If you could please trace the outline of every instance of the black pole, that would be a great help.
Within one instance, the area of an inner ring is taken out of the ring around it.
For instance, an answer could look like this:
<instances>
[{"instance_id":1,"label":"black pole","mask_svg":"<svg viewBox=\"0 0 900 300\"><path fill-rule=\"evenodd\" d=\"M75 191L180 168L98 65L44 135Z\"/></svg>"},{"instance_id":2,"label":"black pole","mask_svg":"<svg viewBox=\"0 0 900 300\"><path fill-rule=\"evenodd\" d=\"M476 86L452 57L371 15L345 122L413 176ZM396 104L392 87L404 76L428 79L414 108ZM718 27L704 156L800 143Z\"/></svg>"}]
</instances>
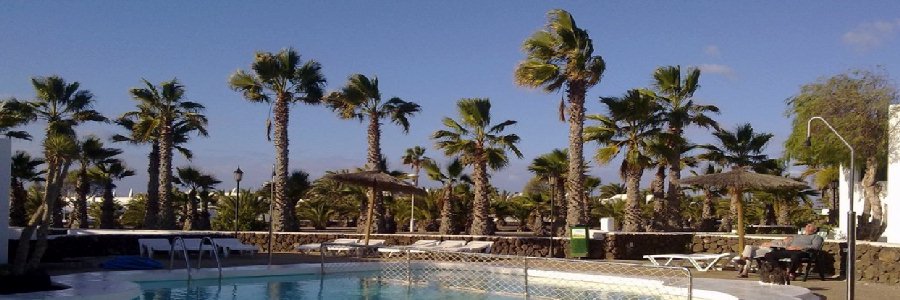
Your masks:
<instances>
[{"instance_id":1,"label":"black pole","mask_svg":"<svg viewBox=\"0 0 900 300\"><path fill-rule=\"evenodd\" d=\"M240 190L240 180L238 180L237 183L237 188L235 201L234 216L234 228L235 236L237 239L238 231L239 208Z\"/></svg>"}]
</instances>

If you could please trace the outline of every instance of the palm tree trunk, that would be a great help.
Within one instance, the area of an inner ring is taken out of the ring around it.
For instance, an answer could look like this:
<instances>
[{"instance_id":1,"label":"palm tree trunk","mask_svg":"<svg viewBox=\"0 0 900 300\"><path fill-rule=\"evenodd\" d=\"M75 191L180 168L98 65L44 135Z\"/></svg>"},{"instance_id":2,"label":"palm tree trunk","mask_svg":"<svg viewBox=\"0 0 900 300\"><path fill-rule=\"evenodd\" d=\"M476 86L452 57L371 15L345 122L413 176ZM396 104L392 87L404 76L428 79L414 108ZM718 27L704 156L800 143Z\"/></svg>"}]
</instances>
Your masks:
<instances>
[{"instance_id":1,"label":"palm tree trunk","mask_svg":"<svg viewBox=\"0 0 900 300\"><path fill-rule=\"evenodd\" d=\"M776 223L779 225L790 225L790 209L786 203L781 203L781 205L776 206L777 215L776 219Z\"/></svg>"},{"instance_id":2,"label":"palm tree trunk","mask_svg":"<svg viewBox=\"0 0 900 300\"><path fill-rule=\"evenodd\" d=\"M47 203L47 211L50 212L57 210L57 206L60 193L65 177L68 172L70 165L70 159L54 159L62 161L58 163L62 168L55 174L48 171L48 183L44 201ZM34 249L32 253L28 258L26 269L33 269L37 268L48 246L47 237L49 234L50 214L44 214L44 218L41 225L37 231L37 235ZM55 177L50 181L51 176Z\"/></svg>"},{"instance_id":3,"label":"palm tree trunk","mask_svg":"<svg viewBox=\"0 0 900 300\"><path fill-rule=\"evenodd\" d=\"M642 221L640 202L644 199L640 199L639 190L639 181L643 171L635 168L632 170L628 170L626 174L626 194L627 196L625 212L625 218L623 227L623 231L630 232L638 232L643 230L641 225Z\"/></svg>"},{"instance_id":4,"label":"palm tree trunk","mask_svg":"<svg viewBox=\"0 0 900 300\"><path fill-rule=\"evenodd\" d=\"M187 212L185 215L185 221L182 227L185 231L193 230L197 230L198 220L196 193L196 189L191 189L187 196Z\"/></svg>"},{"instance_id":5,"label":"palm tree trunk","mask_svg":"<svg viewBox=\"0 0 900 300\"><path fill-rule=\"evenodd\" d=\"M583 82L577 81L569 83L567 93L569 104L569 161L566 186L567 196L567 207L566 222L569 227L579 224L587 224L586 211L587 204L584 195L584 178L583 167L584 163L583 152L583 130L585 114L584 102L586 90Z\"/></svg>"},{"instance_id":6,"label":"palm tree trunk","mask_svg":"<svg viewBox=\"0 0 900 300\"><path fill-rule=\"evenodd\" d=\"M878 162L876 157L869 157L866 161L866 166L864 174L860 182L863 188L864 205L862 214L858 219L858 230L860 239L874 241L879 238L886 228L886 224L883 220L882 204L879 195L881 191L881 187L877 185L876 174L878 167Z\"/></svg>"},{"instance_id":7,"label":"palm tree trunk","mask_svg":"<svg viewBox=\"0 0 900 300\"><path fill-rule=\"evenodd\" d=\"M201 201L201 210L199 218L199 224L198 228L203 230L207 230L211 229L210 217L209 208L209 195L207 190L202 190L199 197Z\"/></svg>"},{"instance_id":8,"label":"palm tree trunk","mask_svg":"<svg viewBox=\"0 0 900 300\"><path fill-rule=\"evenodd\" d=\"M115 228L115 218L114 214L115 212L114 197L113 192L114 186L112 182L112 179L108 179L104 186L104 190L102 204L101 208L100 229L111 229Z\"/></svg>"},{"instance_id":9,"label":"palm tree trunk","mask_svg":"<svg viewBox=\"0 0 900 300\"><path fill-rule=\"evenodd\" d=\"M159 224L158 220L159 212L159 186L160 152L158 140L151 141L151 151L148 157L148 179L147 192L145 206L145 213L143 221L143 225L144 229L158 229Z\"/></svg>"},{"instance_id":10,"label":"palm tree trunk","mask_svg":"<svg viewBox=\"0 0 900 300\"><path fill-rule=\"evenodd\" d=\"M716 217L715 212L715 202L712 195L712 191L707 188L704 192L704 197L702 209L700 231L710 232L714 230Z\"/></svg>"},{"instance_id":11,"label":"palm tree trunk","mask_svg":"<svg viewBox=\"0 0 900 300\"><path fill-rule=\"evenodd\" d=\"M681 202L681 189L680 185L681 171L681 146L676 142L670 143L672 154L668 159L669 165L669 172L668 179L669 179L666 198L666 222L668 227L673 228L680 228L681 226L680 208ZM681 136L682 132L681 128L670 128L669 131L677 136Z\"/></svg>"},{"instance_id":12,"label":"palm tree trunk","mask_svg":"<svg viewBox=\"0 0 900 300\"><path fill-rule=\"evenodd\" d=\"M653 219L651 223L651 229L655 231L664 231L672 229L668 224L668 215L667 200L665 197L665 189L666 165L660 163L657 167L654 179L651 183L650 188L654 198L654 202Z\"/></svg>"},{"instance_id":13,"label":"palm tree trunk","mask_svg":"<svg viewBox=\"0 0 900 300\"><path fill-rule=\"evenodd\" d=\"M26 216L27 212L25 207L25 203L27 200L27 192L22 181L17 178L13 177L11 182L10 215L9 226L26 226L28 221Z\"/></svg>"},{"instance_id":14,"label":"palm tree trunk","mask_svg":"<svg viewBox=\"0 0 900 300\"><path fill-rule=\"evenodd\" d=\"M274 225L274 231L282 232L289 231L299 231L294 214L294 208L288 204L286 192L286 188L289 162L288 135L289 114L288 99L289 95L285 94L280 94L275 103L273 112L275 121L274 140L276 155L275 198L276 203L273 216L276 221Z\"/></svg>"},{"instance_id":15,"label":"palm tree trunk","mask_svg":"<svg viewBox=\"0 0 900 300\"><path fill-rule=\"evenodd\" d=\"M80 169L78 171L76 193L76 198L70 224L70 228L88 228L87 201L87 196L90 190L90 188L86 165L82 164Z\"/></svg>"},{"instance_id":16,"label":"palm tree trunk","mask_svg":"<svg viewBox=\"0 0 900 300\"><path fill-rule=\"evenodd\" d=\"M11 268L11 273L14 275L21 275L25 272L31 245L31 238L37 228L48 213L46 204L41 204L31 217L27 224L23 229L17 244L16 255Z\"/></svg>"},{"instance_id":17,"label":"palm tree trunk","mask_svg":"<svg viewBox=\"0 0 900 300\"><path fill-rule=\"evenodd\" d=\"M159 185L160 189L158 194L161 211L160 222L160 229L176 229L176 224L174 206L172 196L172 172L173 136L171 121L165 120L166 124L160 128L159 145L160 149L159 174Z\"/></svg>"},{"instance_id":18,"label":"palm tree trunk","mask_svg":"<svg viewBox=\"0 0 900 300\"><path fill-rule=\"evenodd\" d=\"M439 230L439 234L456 234L455 226L452 224L454 218L453 214L452 205L452 190L454 186L450 185L445 186L442 198L443 198L443 202L441 210L441 218Z\"/></svg>"},{"instance_id":19,"label":"palm tree trunk","mask_svg":"<svg viewBox=\"0 0 900 300\"><path fill-rule=\"evenodd\" d=\"M473 179L475 183L474 191L473 212L473 218L470 235L493 235L493 230L489 216L489 203L487 169L487 164L483 149L479 145L475 151L474 155L476 159L473 169Z\"/></svg>"},{"instance_id":20,"label":"palm tree trunk","mask_svg":"<svg viewBox=\"0 0 900 300\"><path fill-rule=\"evenodd\" d=\"M565 223L567 219L567 210L558 206L564 202L565 198L565 183L560 175L556 177L551 184L554 186L554 190L556 202L555 201L557 215L554 219L556 232L552 233L556 236L565 236L569 233L566 227L565 228Z\"/></svg>"},{"instance_id":21,"label":"palm tree trunk","mask_svg":"<svg viewBox=\"0 0 900 300\"><path fill-rule=\"evenodd\" d=\"M786 209L784 205L779 205L779 203L764 203L764 216L762 221L762 225L768 225L783 224L778 221L781 216L782 211L786 212Z\"/></svg>"},{"instance_id":22,"label":"palm tree trunk","mask_svg":"<svg viewBox=\"0 0 900 300\"><path fill-rule=\"evenodd\" d=\"M381 155L380 138L381 134L378 116L374 113L370 113L369 118L369 124L367 130L367 141L368 145L367 154L367 162L366 169L376 171L383 171L381 164ZM369 193L374 195L373 201L374 205L372 225L373 224L372 232L379 233L386 233L385 218L385 210L383 196L379 193L372 193L371 188Z\"/></svg>"}]
</instances>

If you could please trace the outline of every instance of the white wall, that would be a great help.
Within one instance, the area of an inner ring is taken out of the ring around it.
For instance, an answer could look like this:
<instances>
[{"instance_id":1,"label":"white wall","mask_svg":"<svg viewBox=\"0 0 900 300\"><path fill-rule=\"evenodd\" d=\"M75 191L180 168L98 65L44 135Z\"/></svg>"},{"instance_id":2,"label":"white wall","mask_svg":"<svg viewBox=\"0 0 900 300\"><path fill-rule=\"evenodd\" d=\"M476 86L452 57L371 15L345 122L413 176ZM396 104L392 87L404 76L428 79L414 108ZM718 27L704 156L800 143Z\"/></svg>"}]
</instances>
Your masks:
<instances>
[{"instance_id":1,"label":"white wall","mask_svg":"<svg viewBox=\"0 0 900 300\"><path fill-rule=\"evenodd\" d=\"M891 117L889 123L889 127L890 133L889 137L888 172L887 197L885 198L888 226L883 236L887 238L887 242L892 243L900 243L900 221L892 222L892 218L896 218L900 219L900 105L890 105Z\"/></svg>"},{"instance_id":2,"label":"white wall","mask_svg":"<svg viewBox=\"0 0 900 300\"><path fill-rule=\"evenodd\" d=\"M9 139L5 138L0 138L0 264L4 264L8 263L8 249L9 229L8 225L9 217L9 210L11 178L11 143Z\"/></svg>"},{"instance_id":3,"label":"white wall","mask_svg":"<svg viewBox=\"0 0 900 300\"><path fill-rule=\"evenodd\" d=\"M850 170L841 164L839 171L839 227L836 232L842 237L846 237L848 232L848 216L850 201L849 189L850 179ZM857 215L861 215L863 210L864 200L862 187L859 183L861 174L857 171L855 175L854 192L854 210ZM859 164L854 167L858 168Z\"/></svg>"}]
</instances>

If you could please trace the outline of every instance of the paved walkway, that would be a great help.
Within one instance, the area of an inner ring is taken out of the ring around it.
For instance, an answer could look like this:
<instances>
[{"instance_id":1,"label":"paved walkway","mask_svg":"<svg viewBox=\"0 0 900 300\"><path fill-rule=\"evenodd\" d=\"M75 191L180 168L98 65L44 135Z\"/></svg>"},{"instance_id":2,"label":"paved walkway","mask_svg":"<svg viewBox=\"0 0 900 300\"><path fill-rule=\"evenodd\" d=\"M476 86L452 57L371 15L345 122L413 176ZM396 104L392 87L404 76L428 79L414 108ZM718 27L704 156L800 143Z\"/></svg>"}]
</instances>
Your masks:
<instances>
[{"instance_id":1,"label":"paved walkway","mask_svg":"<svg viewBox=\"0 0 900 300\"><path fill-rule=\"evenodd\" d=\"M812 276L807 282L797 281L792 282L793 285L804 287L825 299L845 299L846 292L846 281L834 279L819 280L817 276ZM857 282L856 289L856 299L875 300L891 300L900 298L900 285L892 285L862 282ZM72 262L48 264L47 268L51 275L59 275L84 272L105 271L97 266L110 257L94 257ZM317 255L306 255L294 253L274 253L272 263L278 265L304 263L319 263L321 258ZM266 253L252 255L233 255L223 261L223 267L267 264L268 260ZM692 273L695 278L710 278L752 282L758 280L754 273L747 279L736 278L737 273L733 270L701 272L692 269ZM169 262L167 257L156 256L157 259L168 267ZM176 268L183 268L184 260L176 260ZM633 263L650 264L646 261L620 261ZM204 265L211 262L205 258Z\"/></svg>"}]
</instances>

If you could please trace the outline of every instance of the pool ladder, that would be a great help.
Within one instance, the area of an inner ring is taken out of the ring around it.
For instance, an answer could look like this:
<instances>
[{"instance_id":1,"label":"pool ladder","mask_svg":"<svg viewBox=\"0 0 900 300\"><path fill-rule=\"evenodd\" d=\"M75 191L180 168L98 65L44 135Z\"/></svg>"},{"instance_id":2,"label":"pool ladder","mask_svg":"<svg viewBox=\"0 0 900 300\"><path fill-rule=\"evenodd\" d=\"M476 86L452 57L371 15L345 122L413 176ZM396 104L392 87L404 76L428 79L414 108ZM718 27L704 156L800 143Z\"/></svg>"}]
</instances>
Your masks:
<instances>
[{"instance_id":1,"label":"pool ladder","mask_svg":"<svg viewBox=\"0 0 900 300\"><path fill-rule=\"evenodd\" d=\"M222 269L217 247L213 238L209 237L203 237L200 242L198 248L198 258L197 269L199 270L201 266L203 253L203 245L209 245L212 249L212 255L215 259L218 270L218 277L221 281L222 275ZM192 280L191 271L191 267L187 248L185 245L185 240L181 237L177 235L172 242L170 252L170 271L174 268L175 246L180 240L180 247L185 261L188 281Z\"/></svg>"}]
</instances>

